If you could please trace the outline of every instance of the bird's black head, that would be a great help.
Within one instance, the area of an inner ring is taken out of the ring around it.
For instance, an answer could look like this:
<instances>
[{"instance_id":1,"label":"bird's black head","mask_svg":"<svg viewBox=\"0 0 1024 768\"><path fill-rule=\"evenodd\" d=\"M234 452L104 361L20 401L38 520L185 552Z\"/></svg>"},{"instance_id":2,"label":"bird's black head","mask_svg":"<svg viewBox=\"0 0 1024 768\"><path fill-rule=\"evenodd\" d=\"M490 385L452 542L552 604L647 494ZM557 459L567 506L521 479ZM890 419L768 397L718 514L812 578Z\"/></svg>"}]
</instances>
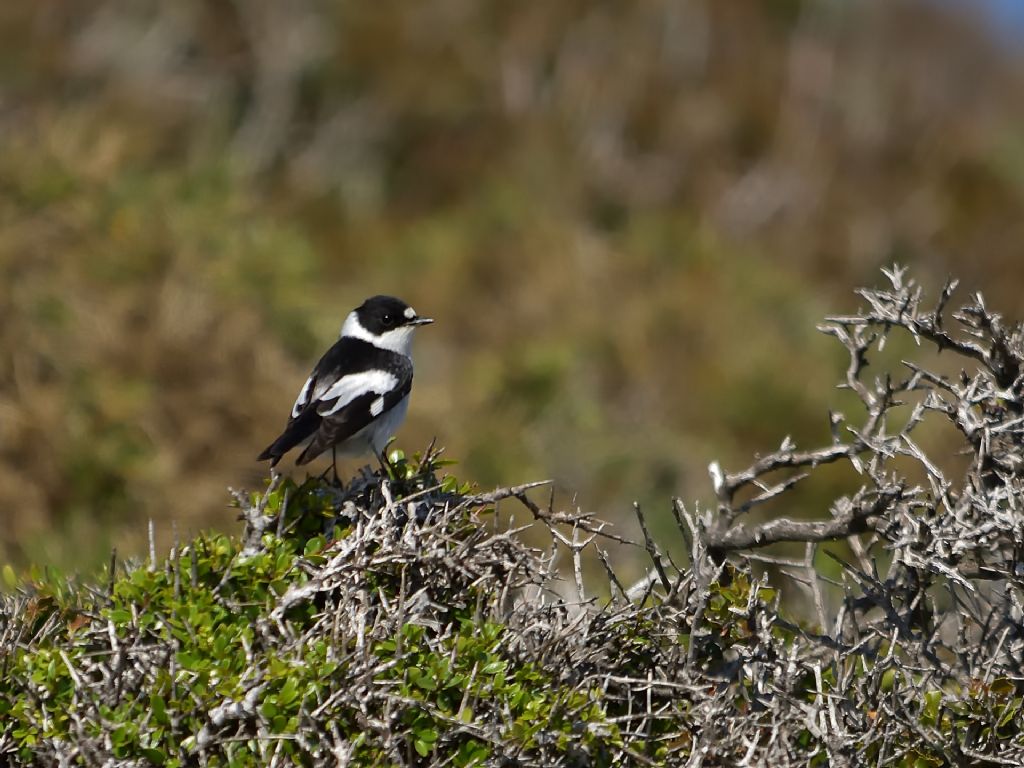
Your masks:
<instances>
[{"instance_id":1,"label":"bird's black head","mask_svg":"<svg viewBox=\"0 0 1024 768\"><path fill-rule=\"evenodd\" d=\"M400 328L425 324L432 322L430 318L422 318L405 302L392 296L378 295L368 299L354 311L360 325L371 334L378 336Z\"/></svg>"}]
</instances>

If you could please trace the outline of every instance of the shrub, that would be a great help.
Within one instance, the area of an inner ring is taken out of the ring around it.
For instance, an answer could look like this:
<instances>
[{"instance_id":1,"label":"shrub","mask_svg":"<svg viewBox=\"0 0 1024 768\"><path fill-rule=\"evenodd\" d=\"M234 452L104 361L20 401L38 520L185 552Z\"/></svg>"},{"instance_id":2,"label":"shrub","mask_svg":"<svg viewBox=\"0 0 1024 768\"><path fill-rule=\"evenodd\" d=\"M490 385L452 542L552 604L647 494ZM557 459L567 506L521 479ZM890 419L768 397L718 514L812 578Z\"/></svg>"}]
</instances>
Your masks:
<instances>
[{"instance_id":1,"label":"shrub","mask_svg":"<svg viewBox=\"0 0 1024 768\"><path fill-rule=\"evenodd\" d=\"M240 765L244 764L598 766L625 765L972 765L1024 763L1021 590L1024 519L1021 514L1023 339L976 296L947 323L944 310L955 286L947 284L934 309L925 309L919 287L893 269L886 290L861 290L866 308L823 325L850 353L843 385L856 393L864 412L854 425L833 413L833 439L820 449L800 450L789 441L737 473L710 466L717 504L692 512L677 498L672 506L690 561L676 564L650 536L644 512L635 508L643 539L631 543L591 515L537 504L526 485L479 493L447 474L436 450L408 459L396 452L388 465L341 485L313 478L299 485L276 475L263 493L235 495L247 524L241 538L207 534L173 550L167 560L115 569L103 585L77 586L52 576L35 578L2 601L0 631L0 755L23 764ZM846 463L861 480L857 491L837 499L823 519L752 518L753 510L783 503L789 490L827 463ZM869 358L896 329L952 355L969 367L951 376L913 361L868 382L863 372ZM602 548L609 540L644 548L651 571L634 585L621 582ZM915 436L933 421L952 425L968 461L927 456ZM551 549L531 550L496 505L516 499L550 535ZM610 600L596 598L583 579L585 557L605 563ZM778 543L805 546L804 558L760 555L761 548ZM818 550L840 568L834 580L816 572ZM780 587L805 593L810 609L783 599ZM563 581L554 561L561 553L569 564Z\"/></svg>"}]
</instances>

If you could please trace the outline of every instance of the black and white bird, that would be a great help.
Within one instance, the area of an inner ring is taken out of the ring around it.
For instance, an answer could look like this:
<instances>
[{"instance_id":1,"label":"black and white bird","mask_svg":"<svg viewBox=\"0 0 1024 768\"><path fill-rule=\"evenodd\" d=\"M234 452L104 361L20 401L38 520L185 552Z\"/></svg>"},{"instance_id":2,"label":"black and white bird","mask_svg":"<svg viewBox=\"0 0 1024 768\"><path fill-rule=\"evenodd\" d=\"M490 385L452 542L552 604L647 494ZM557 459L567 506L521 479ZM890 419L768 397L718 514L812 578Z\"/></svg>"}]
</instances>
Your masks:
<instances>
[{"instance_id":1,"label":"black and white bird","mask_svg":"<svg viewBox=\"0 0 1024 768\"><path fill-rule=\"evenodd\" d=\"M413 366L410 354L413 333L418 326L432 323L433 319L419 316L414 309L398 298L379 295L368 299L348 315L342 327L338 341L321 357L299 393L283 433L259 455L258 460L270 459L272 468L289 450L306 443L296 462L302 466L329 449L351 455L372 451L379 456L406 416L413 377Z\"/></svg>"}]
</instances>

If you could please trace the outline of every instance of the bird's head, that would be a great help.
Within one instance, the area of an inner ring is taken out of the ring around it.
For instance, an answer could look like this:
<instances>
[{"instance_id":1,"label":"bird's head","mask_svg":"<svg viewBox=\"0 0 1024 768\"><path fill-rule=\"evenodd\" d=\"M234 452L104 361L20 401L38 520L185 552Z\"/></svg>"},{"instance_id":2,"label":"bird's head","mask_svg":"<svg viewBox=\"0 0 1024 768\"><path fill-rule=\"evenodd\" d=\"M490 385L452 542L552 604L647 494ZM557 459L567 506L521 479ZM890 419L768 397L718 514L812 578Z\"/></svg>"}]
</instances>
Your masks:
<instances>
[{"instance_id":1,"label":"bird's head","mask_svg":"<svg viewBox=\"0 0 1024 768\"><path fill-rule=\"evenodd\" d=\"M383 295L379 295L367 299L347 316L341 330L341 336L349 336L362 339L382 348L408 355L410 350L413 332L417 326L433 323L433 319L419 316L413 308L398 298Z\"/></svg>"}]
</instances>

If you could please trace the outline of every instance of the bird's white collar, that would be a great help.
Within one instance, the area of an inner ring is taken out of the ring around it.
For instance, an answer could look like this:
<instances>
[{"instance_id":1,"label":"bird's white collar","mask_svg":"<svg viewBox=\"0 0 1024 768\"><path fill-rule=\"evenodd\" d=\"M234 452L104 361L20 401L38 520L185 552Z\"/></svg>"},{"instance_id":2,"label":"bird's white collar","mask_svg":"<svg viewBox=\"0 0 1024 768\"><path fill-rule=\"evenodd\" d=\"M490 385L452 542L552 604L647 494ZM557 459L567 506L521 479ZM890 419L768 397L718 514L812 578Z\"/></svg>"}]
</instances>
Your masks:
<instances>
[{"instance_id":1,"label":"bird's white collar","mask_svg":"<svg viewBox=\"0 0 1024 768\"><path fill-rule=\"evenodd\" d=\"M367 330L359 321L357 313L353 310L348 315L342 326L340 333L341 337L351 337L363 340L379 348L389 350L408 357L411 353L412 336L416 326L404 326L376 335Z\"/></svg>"}]
</instances>

